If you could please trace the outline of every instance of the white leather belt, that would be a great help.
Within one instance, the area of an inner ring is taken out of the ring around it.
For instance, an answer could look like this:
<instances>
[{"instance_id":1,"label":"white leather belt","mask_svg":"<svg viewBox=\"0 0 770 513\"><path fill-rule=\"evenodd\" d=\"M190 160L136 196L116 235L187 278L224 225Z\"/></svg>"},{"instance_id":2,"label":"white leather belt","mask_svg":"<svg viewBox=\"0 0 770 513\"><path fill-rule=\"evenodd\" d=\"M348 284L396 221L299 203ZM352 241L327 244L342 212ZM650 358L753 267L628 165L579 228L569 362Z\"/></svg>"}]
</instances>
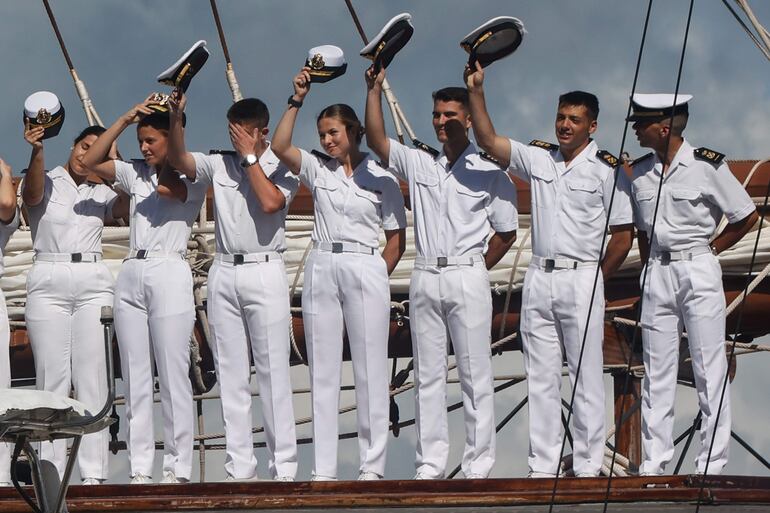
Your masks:
<instances>
[{"instance_id":1,"label":"white leather belt","mask_svg":"<svg viewBox=\"0 0 770 513\"><path fill-rule=\"evenodd\" d=\"M585 262L562 258L545 258L537 256L532 256L530 263L532 265L546 271L556 270L575 269L589 267L596 267L598 261L589 261Z\"/></svg>"},{"instance_id":2,"label":"white leather belt","mask_svg":"<svg viewBox=\"0 0 770 513\"><path fill-rule=\"evenodd\" d=\"M229 254L217 253L215 256L215 260L219 262L235 265L241 265L247 263L262 263L283 260L280 254L276 252L257 252L259 253Z\"/></svg>"},{"instance_id":3,"label":"white leather belt","mask_svg":"<svg viewBox=\"0 0 770 513\"><path fill-rule=\"evenodd\" d=\"M159 259L163 258L184 259L184 255L180 252L172 251L159 251L137 250L130 250L127 259L136 259L140 260L149 259Z\"/></svg>"},{"instance_id":4,"label":"white leather belt","mask_svg":"<svg viewBox=\"0 0 770 513\"><path fill-rule=\"evenodd\" d=\"M415 265L422 267L436 267L441 268L451 266L472 266L477 263L483 263L484 261L483 256L478 253L474 254L461 256L449 256L429 257L417 256L415 259Z\"/></svg>"},{"instance_id":5,"label":"white leather belt","mask_svg":"<svg viewBox=\"0 0 770 513\"><path fill-rule=\"evenodd\" d=\"M690 261L695 257L704 254L712 252L710 247L706 246L698 246L689 250L677 251L675 252L659 250L654 251L651 258L658 260L664 265L666 265L673 261Z\"/></svg>"},{"instance_id":6,"label":"white leather belt","mask_svg":"<svg viewBox=\"0 0 770 513\"><path fill-rule=\"evenodd\" d=\"M34 255L34 261L51 262L69 262L73 263L90 262L92 263L102 261L102 254L93 252L79 253L47 253L39 252Z\"/></svg>"},{"instance_id":7,"label":"white leather belt","mask_svg":"<svg viewBox=\"0 0 770 513\"><path fill-rule=\"evenodd\" d=\"M320 242L313 242L313 248L322 251L326 251L334 253L358 253L370 255L374 255L377 250L359 243L345 242L330 242L322 241Z\"/></svg>"}]
</instances>

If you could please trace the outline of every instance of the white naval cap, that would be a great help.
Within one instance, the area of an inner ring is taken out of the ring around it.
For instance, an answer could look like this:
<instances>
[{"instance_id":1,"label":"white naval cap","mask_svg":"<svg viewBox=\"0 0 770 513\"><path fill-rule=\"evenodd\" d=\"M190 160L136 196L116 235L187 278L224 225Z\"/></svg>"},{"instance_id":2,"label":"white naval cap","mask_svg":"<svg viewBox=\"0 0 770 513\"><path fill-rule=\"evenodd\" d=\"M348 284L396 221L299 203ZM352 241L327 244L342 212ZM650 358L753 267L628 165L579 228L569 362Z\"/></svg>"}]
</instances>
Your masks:
<instances>
[{"instance_id":1,"label":"white naval cap","mask_svg":"<svg viewBox=\"0 0 770 513\"><path fill-rule=\"evenodd\" d=\"M469 59L468 63L472 68L477 60L482 67L486 66L513 53L520 45L526 31L522 22L517 18L506 16L498 16L487 21L469 33L460 43L461 47L469 53Z\"/></svg>"},{"instance_id":2,"label":"white naval cap","mask_svg":"<svg viewBox=\"0 0 770 513\"><path fill-rule=\"evenodd\" d=\"M633 113L627 118L627 121L658 121L679 114L688 114L688 103L694 96L680 93L676 95L669 93L656 93L652 94L642 93L636 93L631 97Z\"/></svg>"},{"instance_id":3,"label":"white naval cap","mask_svg":"<svg viewBox=\"0 0 770 513\"><path fill-rule=\"evenodd\" d=\"M360 51L360 55L373 60L375 73L379 72L379 68L385 68L389 65L396 53L402 49L410 39L414 31L414 27L411 23L411 14L407 13L402 13L390 19L375 37Z\"/></svg>"},{"instance_id":4,"label":"white naval cap","mask_svg":"<svg viewBox=\"0 0 770 513\"><path fill-rule=\"evenodd\" d=\"M65 115L65 111L58 98L54 93L47 91L38 91L27 97L24 103L24 117L25 125L28 121L31 128L38 127L44 127L44 132L43 139L47 139L58 135L62 127Z\"/></svg>"},{"instance_id":5,"label":"white naval cap","mask_svg":"<svg viewBox=\"0 0 770 513\"><path fill-rule=\"evenodd\" d=\"M209 56L209 52L206 47L206 40L199 40L188 50L173 64L167 69L157 76L157 81L163 84L181 89L183 92L187 90L192 79L196 73L200 70L207 60Z\"/></svg>"},{"instance_id":6,"label":"white naval cap","mask_svg":"<svg viewBox=\"0 0 770 513\"><path fill-rule=\"evenodd\" d=\"M344 53L341 48L331 45L322 45L311 48L308 52L308 56L304 65L310 69L311 82L320 83L327 82L344 74L347 67L345 60Z\"/></svg>"}]
</instances>

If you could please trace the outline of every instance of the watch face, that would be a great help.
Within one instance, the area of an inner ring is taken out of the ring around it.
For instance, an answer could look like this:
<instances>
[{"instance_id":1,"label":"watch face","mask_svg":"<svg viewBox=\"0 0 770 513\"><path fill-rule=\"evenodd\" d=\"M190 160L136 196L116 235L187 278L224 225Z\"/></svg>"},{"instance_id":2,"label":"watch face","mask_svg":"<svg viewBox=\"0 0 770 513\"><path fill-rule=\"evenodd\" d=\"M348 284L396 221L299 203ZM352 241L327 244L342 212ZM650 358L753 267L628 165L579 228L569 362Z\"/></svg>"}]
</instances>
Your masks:
<instances>
[{"instance_id":1,"label":"watch face","mask_svg":"<svg viewBox=\"0 0 770 513\"><path fill-rule=\"evenodd\" d=\"M247 167L252 165L256 163L258 160L256 156L257 155L250 154L245 156L241 163L242 167Z\"/></svg>"}]
</instances>

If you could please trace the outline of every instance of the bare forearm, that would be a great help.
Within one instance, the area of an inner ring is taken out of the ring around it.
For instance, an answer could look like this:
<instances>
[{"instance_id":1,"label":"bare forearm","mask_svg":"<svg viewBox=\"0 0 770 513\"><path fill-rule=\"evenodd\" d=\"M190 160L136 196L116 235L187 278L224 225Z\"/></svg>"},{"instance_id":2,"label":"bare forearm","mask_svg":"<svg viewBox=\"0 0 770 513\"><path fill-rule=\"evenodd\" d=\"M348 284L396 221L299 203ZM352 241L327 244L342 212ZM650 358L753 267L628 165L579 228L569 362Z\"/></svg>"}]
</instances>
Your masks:
<instances>
[{"instance_id":1,"label":"bare forearm","mask_svg":"<svg viewBox=\"0 0 770 513\"><path fill-rule=\"evenodd\" d=\"M633 239L633 229L630 225L629 227L612 233L601 266L602 273L605 281L608 279L617 271L624 261L632 245Z\"/></svg>"},{"instance_id":2,"label":"bare forearm","mask_svg":"<svg viewBox=\"0 0 770 513\"><path fill-rule=\"evenodd\" d=\"M744 219L732 224L728 224L722 232L713 240L711 245L718 254L730 248L744 237L756 223L758 219L758 213L755 211Z\"/></svg>"},{"instance_id":3,"label":"bare forearm","mask_svg":"<svg viewBox=\"0 0 770 513\"><path fill-rule=\"evenodd\" d=\"M29 206L34 206L40 203L44 194L45 175L44 170L45 165L44 160L44 151L42 147L40 148L33 148L30 158L27 172L23 183L22 198L25 204Z\"/></svg>"},{"instance_id":4,"label":"bare forearm","mask_svg":"<svg viewBox=\"0 0 770 513\"><path fill-rule=\"evenodd\" d=\"M113 144L119 136L130 123L122 116L102 134L97 139L90 147L83 157L83 165L101 178L111 181L115 181L115 165L109 158L109 154Z\"/></svg>"},{"instance_id":5,"label":"bare forearm","mask_svg":"<svg viewBox=\"0 0 770 513\"><path fill-rule=\"evenodd\" d=\"M392 273L403 254L406 247L405 229L400 229L400 230L386 231L386 244L382 252L382 257L385 261L388 275Z\"/></svg>"},{"instance_id":6,"label":"bare forearm","mask_svg":"<svg viewBox=\"0 0 770 513\"><path fill-rule=\"evenodd\" d=\"M385 129L382 109L381 88L373 88L367 91L365 118L366 140L369 147L380 158L383 163L387 164L389 156L389 143Z\"/></svg>"},{"instance_id":7,"label":"bare forearm","mask_svg":"<svg viewBox=\"0 0 770 513\"><path fill-rule=\"evenodd\" d=\"M479 87L469 93L469 106L471 114L472 124L474 136L479 147L496 159L505 169L509 166L511 158L510 144L507 138L499 136L496 132L486 107L486 103L483 88Z\"/></svg>"},{"instance_id":8,"label":"bare forearm","mask_svg":"<svg viewBox=\"0 0 770 513\"><path fill-rule=\"evenodd\" d=\"M13 184L13 179L11 173L9 173L0 175L0 221L7 223L13 219L16 211L16 197L15 188Z\"/></svg>"},{"instance_id":9,"label":"bare forearm","mask_svg":"<svg viewBox=\"0 0 770 513\"><path fill-rule=\"evenodd\" d=\"M196 166L194 157L186 149L184 137L184 130L182 124L182 118L178 116L171 116L169 136L169 141L167 157L170 164L174 169L185 175L191 180L196 180Z\"/></svg>"},{"instance_id":10,"label":"bare forearm","mask_svg":"<svg viewBox=\"0 0 770 513\"><path fill-rule=\"evenodd\" d=\"M263 212L268 213L274 213L283 209L287 200L284 195L270 180L265 174L258 162L244 170L247 174L251 187L260 203Z\"/></svg>"},{"instance_id":11,"label":"bare forearm","mask_svg":"<svg viewBox=\"0 0 770 513\"><path fill-rule=\"evenodd\" d=\"M182 202L187 201L187 188L178 173L167 166L164 166L162 170L158 174L158 184L157 191L160 196L174 198Z\"/></svg>"},{"instance_id":12,"label":"bare forearm","mask_svg":"<svg viewBox=\"0 0 770 513\"><path fill-rule=\"evenodd\" d=\"M495 266L508 251L516 239L516 231L512 232L500 233L495 233L489 240L487 252L485 256L485 264L488 270Z\"/></svg>"},{"instance_id":13,"label":"bare forearm","mask_svg":"<svg viewBox=\"0 0 770 513\"><path fill-rule=\"evenodd\" d=\"M640 258L642 266L646 265L649 258L650 250L649 241L647 235L645 231L639 230L637 234L637 238L638 246L640 254Z\"/></svg>"}]
</instances>

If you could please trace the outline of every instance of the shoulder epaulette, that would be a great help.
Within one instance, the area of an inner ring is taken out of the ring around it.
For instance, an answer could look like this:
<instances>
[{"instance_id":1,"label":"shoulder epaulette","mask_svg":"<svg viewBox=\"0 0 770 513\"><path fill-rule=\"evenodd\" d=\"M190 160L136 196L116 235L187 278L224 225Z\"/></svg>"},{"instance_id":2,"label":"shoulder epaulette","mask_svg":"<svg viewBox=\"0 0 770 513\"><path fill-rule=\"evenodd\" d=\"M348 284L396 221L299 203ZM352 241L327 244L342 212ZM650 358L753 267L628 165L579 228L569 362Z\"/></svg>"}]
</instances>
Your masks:
<instances>
[{"instance_id":1,"label":"shoulder epaulette","mask_svg":"<svg viewBox=\"0 0 770 513\"><path fill-rule=\"evenodd\" d=\"M320 151L313 149L312 151L311 149L311 154L315 156L321 160L325 163L329 161L332 157Z\"/></svg>"},{"instance_id":2,"label":"shoulder epaulette","mask_svg":"<svg viewBox=\"0 0 770 513\"><path fill-rule=\"evenodd\" d=\"M558 150L559 146L555 144L535 139L530 142L529 145L539 147L545 149L549 151L553 151Z\"/></svg>"},{"instance_id":3,"label":"shoulder epaulette","mask_svg":"<svg viewBox=\"0 0 770 513\"><path fill-rule=\"evenodd\" d=\"M653 156L653 155L652 151L630 162L629 165L633 167L634 166L639 163Z\"/></svg>"},{"instance_id":4,"label":"shoulder epaulette","mask_svg":"<svg viewBox=\"0 0 770 513\"><path fill-rule=\"evenodd\" d=\"M708 161L716 165L721 163L725 156L724 154L715 151L704 147L701 147L694 150L694 156L699 159Z\"/></svg>"},{"instance_id":5,"label":"shoulder epaulette","mask_svg":"<svg viewBox=\"0 0 770 513\"><path fill-rule=\"evenodd\" d=\"M479 157L483 160L490 162L502 168L502 166L500 162L496 159L487 153L482 151L483 152L478 152Z\"/></svg>"},{"instance_id":6,"label":"shoulder epaulette","mask_svg":"<svg viewBox=\"0 0 770 513\"><path fill-rule=\"evenodd\" d=\"M233 150L209 149L209 155L213 155L217 154L224 155L229 155L236 156L237 152Z\"/></svg>"},{"instance_id":7,"label":"shoulder epaulette","mask_svg":"<svg viewBox=\"0 0 770 513\"><path fill-rule=\"evenodd\" d=\"M434 148L414 138L413 143L414 147L418 149L428 153L435 159L440 155L440 152Z\"/></svg>"},{"instance_id":8,"label":"shoulder epaulette","mask_svg":"<svg viewBox=\"0 0 770 513\"><path fill-rule=\"evenodd\" d=\"M613 168L619 164L619 159L606 150L599 150L596 154L597 157Z\"/></svg>"}]
</instances>

